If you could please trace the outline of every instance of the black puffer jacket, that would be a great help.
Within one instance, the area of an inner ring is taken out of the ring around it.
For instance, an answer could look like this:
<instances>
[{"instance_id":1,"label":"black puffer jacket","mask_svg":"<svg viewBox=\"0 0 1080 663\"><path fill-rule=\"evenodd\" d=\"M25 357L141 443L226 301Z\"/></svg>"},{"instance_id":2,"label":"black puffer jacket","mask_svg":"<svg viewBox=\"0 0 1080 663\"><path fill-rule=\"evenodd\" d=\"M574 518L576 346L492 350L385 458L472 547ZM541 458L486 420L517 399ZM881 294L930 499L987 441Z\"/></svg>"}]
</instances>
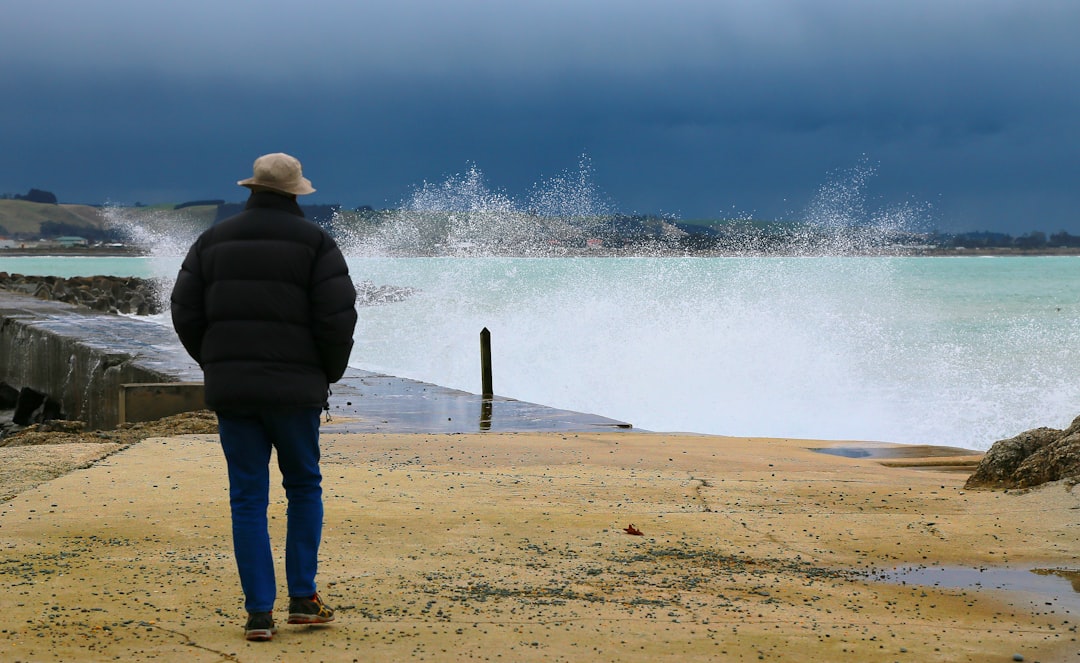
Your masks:
<instances>
[{"instance_id":1,"label":"black puffer jacket","mask_svg":"<svg viewBox=\"0 0 1080 663\"><path fill-rule=\"evenodd\" d=\"M207 406L218 411L247 411L266 408L321 407L327 400L329 384L339 380L347 366L356 319L355 292L345 260L332 238L320 227L306 220L294 199L266 191L252 193L244 211L208 229L193 244L182 265L170 300L174 327L187 352L203 367Z\"/></svg>"}]
</instances>

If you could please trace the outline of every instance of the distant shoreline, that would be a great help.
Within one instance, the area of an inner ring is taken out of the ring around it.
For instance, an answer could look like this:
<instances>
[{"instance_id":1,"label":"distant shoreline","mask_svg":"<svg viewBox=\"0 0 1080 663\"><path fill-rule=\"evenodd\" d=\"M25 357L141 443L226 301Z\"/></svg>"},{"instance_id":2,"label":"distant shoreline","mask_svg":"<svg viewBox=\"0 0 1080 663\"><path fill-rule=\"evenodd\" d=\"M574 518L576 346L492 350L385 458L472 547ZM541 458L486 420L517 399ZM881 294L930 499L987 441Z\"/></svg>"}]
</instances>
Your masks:
<instances>
[{"instance_id":1,"label":"distant shoreline","mask_svg":"<svg viewBox=\"0 0 1080 663\"><path fill-rule=\"evenodd\" d=\"M919 257L919 256L934 257L963 256L1075 256L1080 255L1080 247L1059 247L1035 249L1023 249L999 247L988 247L986 248L940 248L915 250L900 255Z\"/></svg>"}]
</instances>

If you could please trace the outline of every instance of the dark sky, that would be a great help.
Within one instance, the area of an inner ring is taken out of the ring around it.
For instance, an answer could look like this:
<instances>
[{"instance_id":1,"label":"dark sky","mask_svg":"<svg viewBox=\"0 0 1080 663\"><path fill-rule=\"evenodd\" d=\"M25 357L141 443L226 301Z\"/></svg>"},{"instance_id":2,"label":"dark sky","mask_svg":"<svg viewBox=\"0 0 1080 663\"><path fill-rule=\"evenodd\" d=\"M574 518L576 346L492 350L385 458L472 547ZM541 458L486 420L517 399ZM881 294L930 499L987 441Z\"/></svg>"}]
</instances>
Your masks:
<instances>
[{"instance_id":1,"label":"dark sky","mask_svg":"<svg viewBox=\"0 0 1080 663\"><path fill-rule=\"evenodd\" d=\"M591 161L594 183L620 212L671 214L685 219L742 216L789 219L801 217L820 188L852 168L873 168L864 192L868 210L909 206L926 225L946 230L1080 231L1080 6L1075 0L753 0L364 0L148 2L144 0L6 0L0 27L0 193L23 193L33 186L53 191L65 202L153 203L207 198L244 199L235 182L249 175L256 155L281 150L298 156L318 191L307 202L396 207L418 187L477 167L490 188L522 201L537 183L576 169L583 154Z\"/></svg>"}]
</instances>

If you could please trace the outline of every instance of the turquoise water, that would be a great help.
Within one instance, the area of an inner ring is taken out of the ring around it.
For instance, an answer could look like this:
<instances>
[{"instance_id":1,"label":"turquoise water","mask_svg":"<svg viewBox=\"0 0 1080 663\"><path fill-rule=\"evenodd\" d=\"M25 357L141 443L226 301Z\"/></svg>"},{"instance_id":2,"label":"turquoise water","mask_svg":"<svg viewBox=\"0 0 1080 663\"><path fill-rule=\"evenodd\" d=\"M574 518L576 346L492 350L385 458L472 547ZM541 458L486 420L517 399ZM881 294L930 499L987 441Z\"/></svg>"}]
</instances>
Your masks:
<instances>
[{"instance_id":1,"label":"turquoise water","mask_svg":"<svg viewBox=\"0 0 1080 663\"><path fill-rule=\"evenodd\" d=\"M885 441L987 448L994 441L1037 426L1065 427L1080 409L1080 257L914 258L815 257L802 258L349 258L355 280L415 287L419 293L402 303L362 308L352 365L479 392L478 337L483 326L492 330L496 393L500 395L622 419L644 429L722 434ZM16 258L0 258L0 270L28 274L174 276L180 258Z\"/></svg>"},{"instance_id":2,"label":"turquoise water","mask_svg":"<svg viewBox=\"0 0 1080 663\"><path fill-rule=\"evenodd\" d=\"M13 257L0 257L0 272L29 275L42 275L64 277L104 275L127 277L147 277L169 275L174 276L183 258L117 257L90 257L68 256L41 257L35 256L15 256Z\"/></svg>"}]
</instances>

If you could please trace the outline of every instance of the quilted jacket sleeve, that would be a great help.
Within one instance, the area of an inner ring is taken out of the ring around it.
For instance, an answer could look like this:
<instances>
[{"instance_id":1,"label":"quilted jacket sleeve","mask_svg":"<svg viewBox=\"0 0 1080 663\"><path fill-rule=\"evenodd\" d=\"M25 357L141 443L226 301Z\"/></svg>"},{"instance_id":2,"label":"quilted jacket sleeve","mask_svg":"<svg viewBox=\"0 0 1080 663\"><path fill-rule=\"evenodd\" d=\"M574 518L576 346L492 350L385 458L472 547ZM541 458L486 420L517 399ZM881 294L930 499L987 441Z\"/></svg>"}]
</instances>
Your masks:
<instances>
[{"instance_id":1,"label":"quilted jacket sleeve","mask_svg":"<svg viewBox=\"0 0 1080 663\"><path fill-rule=\"evenodd\" d=\"M332 383L338 381L345 371L353 345L353 334L357 319L355 304L356 293L343 255L333 240L327 235L313 266L310 298L312 331L328 381Z\"/></svg>"},{"instance_id":2,"label":"quilted jacket sleeve","mask_svg":"<svg viewBox=\"0 0 1080 663\"><path fill-rule=\"evenodd\" d=\"M207 328L207 321L204 304L204 285L201 273L199 250L200 242L196 242L190 249L182 265L171 295L171 315L174 328L185 349L192 358L201 365L202 340Z\"/></svg>"}]
</instances>

